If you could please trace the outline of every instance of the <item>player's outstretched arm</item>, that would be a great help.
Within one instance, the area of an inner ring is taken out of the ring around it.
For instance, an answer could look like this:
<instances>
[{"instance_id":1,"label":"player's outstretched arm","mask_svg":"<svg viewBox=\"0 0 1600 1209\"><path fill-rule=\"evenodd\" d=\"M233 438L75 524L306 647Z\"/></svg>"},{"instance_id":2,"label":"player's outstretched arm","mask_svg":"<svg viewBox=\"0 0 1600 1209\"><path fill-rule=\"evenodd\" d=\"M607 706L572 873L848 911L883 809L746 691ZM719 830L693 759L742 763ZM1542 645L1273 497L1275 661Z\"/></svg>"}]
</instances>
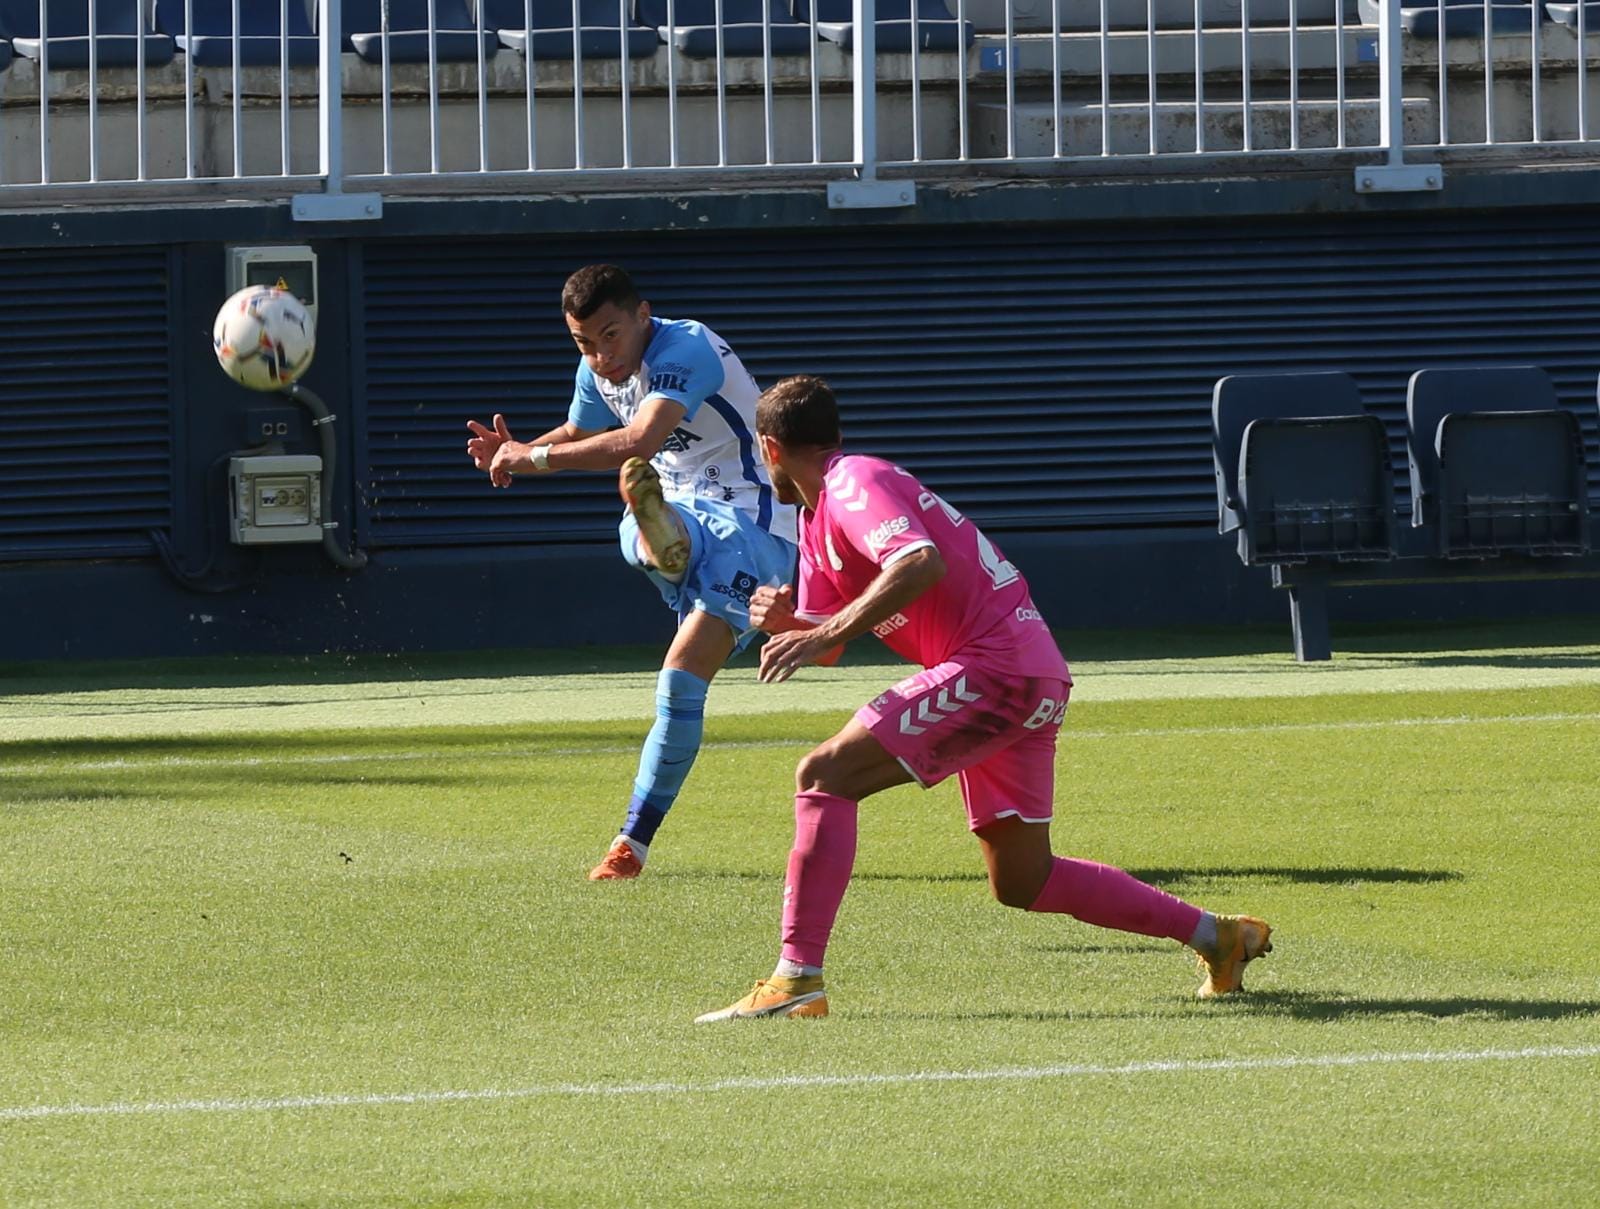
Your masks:
<instances>
[{"instance_id":1,"label":"player's outstretched arm","mask_svg":"<svg viewBox=\"0 0 1600 1209\"><path fill-rule=\"evenodd\" d=\"M529 443L516 441L510 432L503 413L495 413L490 427L474 420L467 421L467 426L472 435L467 442L466 449L476 468L488 474L493 485L503 487L509 486L512 474L536 472L531 460L531 449L538 445L546 446L579 440L590 434L566 422Z\"/></svg>"},{"instance_id":2,"label":"player's outstretched arm","mask_svg":"<svg viewBox=\"0 0 1600 1209\"><path fill-rule=\"evenodd\" d=\"M864 634L894 615L936 584L945 575L946 565L936 546L919 547L881 571L863 593L828 620L810 629L793 629L775 636L762 648L759 678L763 683L778 683L788 678L801 666L818 663L822 654Z\"/></svg>"},{"instance_id":3,"label":"player's outstretched arm","mask_svg":"<svg viewBox=\"0 0 1600 1209\"><path fill-rule=\"evenodd\" d=\"M631 457L649 459L656 455L688 412L682 403L660 396L653 396L646 399L633 419L627 426L553 446L549 455L549 470L600 470L617 469Z\"/></svg>"}]
</instances>

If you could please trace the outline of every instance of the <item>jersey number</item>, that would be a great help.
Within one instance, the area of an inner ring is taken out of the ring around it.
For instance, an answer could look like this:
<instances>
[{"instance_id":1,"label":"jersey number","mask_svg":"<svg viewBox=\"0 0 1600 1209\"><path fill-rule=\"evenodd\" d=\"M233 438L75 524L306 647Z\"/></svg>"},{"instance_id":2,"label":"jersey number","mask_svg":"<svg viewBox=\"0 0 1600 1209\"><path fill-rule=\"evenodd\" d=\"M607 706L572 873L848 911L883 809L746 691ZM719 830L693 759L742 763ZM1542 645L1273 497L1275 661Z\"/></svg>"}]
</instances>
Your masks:
<instances>
[{"instance_id":1,"label":"jersey number","mask_svg":"<svg viewBox=\"0 0 1600 1209\"><path fill-rule=\"evenodd\" d=\"M996 590L1007 586L1019 579L1019 572L1013 564L1004 559L981 530L974 526L973 530L980 562ZM959 527L966 523L967 518L936 493L928 492L934 502L941 508L954 526Z\"/></svg>"}]
</instances>

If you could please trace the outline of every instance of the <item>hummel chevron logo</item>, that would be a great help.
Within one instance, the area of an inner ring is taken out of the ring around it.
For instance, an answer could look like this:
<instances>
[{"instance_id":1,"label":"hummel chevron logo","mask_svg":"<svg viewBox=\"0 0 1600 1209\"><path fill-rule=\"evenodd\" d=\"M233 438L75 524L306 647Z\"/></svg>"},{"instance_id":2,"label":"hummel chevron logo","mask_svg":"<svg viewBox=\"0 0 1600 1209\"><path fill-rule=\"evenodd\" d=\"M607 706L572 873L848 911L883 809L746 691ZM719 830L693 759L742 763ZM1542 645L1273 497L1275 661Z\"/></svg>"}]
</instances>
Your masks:
<instances>
[{"instance_id":1,"label":"hummel chevron logo","mask_svg":"<svg viewBox=\"0 0 1600 1209\"><path fill-rule=\"evenodd\" d=\"M940 689L936 701L927 697L919 701L914 709L909 709L901 716L899 728L902 733L912 737L923 734L929 726L937 724L962 709L964 704L980 700L983 694L968 691L965 675L961 675L952 685Z\"/></svg>"},{"instance_id":2,"label":"hummel chevron logo","mask_svg":"<svg viewBox=\"0 0 1600 1209\"><path fill-rule=\"evenodd\" d=\"M853 475L846 474L836 480L829 482L830 492L834 497L842 502L846 511L855 512L863 511L867 506L869 496L865 488L860 486Z\"/></svg>"}]
</instances>

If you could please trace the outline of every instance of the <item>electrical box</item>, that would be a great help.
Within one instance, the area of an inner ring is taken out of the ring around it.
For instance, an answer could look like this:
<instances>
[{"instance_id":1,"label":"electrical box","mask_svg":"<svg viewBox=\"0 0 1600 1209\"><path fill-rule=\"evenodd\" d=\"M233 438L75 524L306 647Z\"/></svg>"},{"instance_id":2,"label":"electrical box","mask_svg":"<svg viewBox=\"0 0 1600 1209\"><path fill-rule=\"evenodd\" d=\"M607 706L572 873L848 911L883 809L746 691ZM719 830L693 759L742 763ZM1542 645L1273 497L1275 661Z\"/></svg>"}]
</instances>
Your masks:
<instances>
[{"instance_id":1,"label":"electrical box","mask_svg":"<svg viewBox=\"0 0 1600 1209\"><path fill-rule=\"evenodd\" d=\"M317 254L308 246L300 245L229 246L227 292L229 296L241 289L253 285L275 286L281 283L304 304L315 320L317 312L318 298Z\"/></svg>"},{"instance_id":2,"label":"electrical box","mask_svg":"<svg viewBox=\"0 0 1600 1209\"><path fill-rule=\"evenodd\" d=\"M322 458L311 455L267 455L231 458L229 463L230 531L231 541L240 545L322 541L323 533L320 505Z\"/></svg>"}]
</instances>

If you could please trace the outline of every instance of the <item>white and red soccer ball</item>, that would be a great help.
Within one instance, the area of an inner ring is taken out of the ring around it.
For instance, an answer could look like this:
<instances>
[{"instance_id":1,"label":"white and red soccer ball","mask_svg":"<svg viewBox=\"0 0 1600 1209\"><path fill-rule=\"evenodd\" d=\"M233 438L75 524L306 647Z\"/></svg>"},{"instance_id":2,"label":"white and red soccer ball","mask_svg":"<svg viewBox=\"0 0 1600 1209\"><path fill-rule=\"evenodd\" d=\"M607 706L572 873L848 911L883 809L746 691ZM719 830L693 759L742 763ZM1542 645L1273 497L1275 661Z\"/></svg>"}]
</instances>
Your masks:
<instances>
[{"instance_id":1,"label":"white and red soccer ball","mask_svg":"<svg viewBox=\"0 0 1600 1209\"><path fill-rule=\"evenodd\" d=\"M221 367L231 378L249 389L274 392L295 382L311 364L315 348L315 324L306 307L287 289L261 285L247 287L231 296L218 311L213 330L214 350Z\"/></svg>"}]
</instances>

